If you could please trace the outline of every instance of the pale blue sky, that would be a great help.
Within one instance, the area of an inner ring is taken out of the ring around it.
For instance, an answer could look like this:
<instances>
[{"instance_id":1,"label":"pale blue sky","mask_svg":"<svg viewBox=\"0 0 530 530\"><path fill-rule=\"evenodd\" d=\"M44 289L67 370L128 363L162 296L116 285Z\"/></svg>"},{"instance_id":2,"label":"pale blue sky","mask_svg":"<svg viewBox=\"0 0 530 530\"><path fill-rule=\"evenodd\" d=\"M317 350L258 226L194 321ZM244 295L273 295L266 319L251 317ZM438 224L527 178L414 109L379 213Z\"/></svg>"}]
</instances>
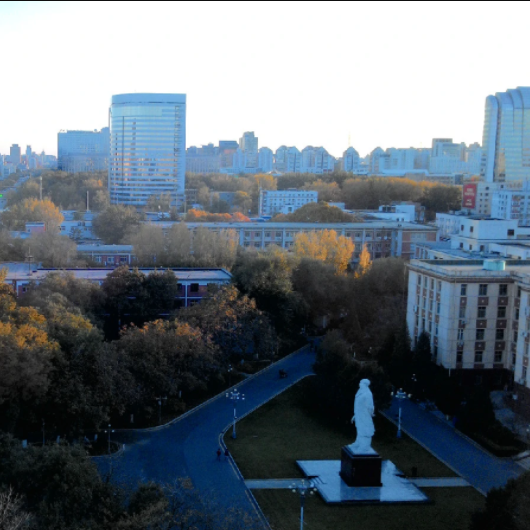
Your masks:
<instances>
[{"instance_id":1,"label":"pale blue sky","mask_svg":"<svg viewBox=\"0 0 530 530\"><path fill-rule=\"evenodd\" d=\"M56 154L56 133L62 129L98 129L106 125L110 98L113 94L133 92L174 92L187 94L187 146L238 138L244 130L255 130L261 144L276 149L279 145L322 146L338 157L348 145L348 135L362 156L377 146L386 147L428 146L433 137L453 137L456 141L481 142L485 96L500 91L530 84L528 22L530 11L529 2L335 3L185 2L0 2L0 153L6 154L12 142Z\"/></svg>"}]
</instances>

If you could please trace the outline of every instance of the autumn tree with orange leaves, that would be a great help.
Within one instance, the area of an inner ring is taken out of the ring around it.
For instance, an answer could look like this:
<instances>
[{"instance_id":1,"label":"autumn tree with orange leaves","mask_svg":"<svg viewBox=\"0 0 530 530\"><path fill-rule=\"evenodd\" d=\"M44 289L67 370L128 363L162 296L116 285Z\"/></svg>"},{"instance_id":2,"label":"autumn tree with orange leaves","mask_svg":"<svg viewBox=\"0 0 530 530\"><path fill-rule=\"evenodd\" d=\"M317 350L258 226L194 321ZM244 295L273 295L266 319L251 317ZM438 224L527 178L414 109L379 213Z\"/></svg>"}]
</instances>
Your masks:
<instances>
[{"instance_id":1,"label":"autumn tree with orange leaves","mask_svg":"<svg viewBox=\"0 0 530 530\"><path fill-rule=\"evenodd\" d=\"M345 272L350 261L355 247L351 239L339 235L333 230L326 230L319 232L301 233L296 236L294 246L294 251L297 256L301 258L308 258L328 263L334 266L336 272L340 274Z\"/></svg>"}]
</instances>

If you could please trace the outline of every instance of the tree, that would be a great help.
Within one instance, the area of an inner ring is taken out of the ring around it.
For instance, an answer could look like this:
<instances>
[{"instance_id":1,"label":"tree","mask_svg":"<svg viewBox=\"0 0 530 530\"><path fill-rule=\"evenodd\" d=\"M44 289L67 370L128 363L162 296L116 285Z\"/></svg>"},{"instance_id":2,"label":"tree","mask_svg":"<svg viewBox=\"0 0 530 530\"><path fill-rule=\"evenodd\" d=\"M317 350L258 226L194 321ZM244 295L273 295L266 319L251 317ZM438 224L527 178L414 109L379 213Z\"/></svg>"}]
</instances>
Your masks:
<instances>
[{"instance_id":1,"label":"tree","mask_svg":"<svg viewBox=\"0 0 530 530\"><path fill-rule=\"evenodd\" d=\"M24 230L26 222L45 222L46 230L52 232L57 230L58 226L63 222L64 218L57 207L51 201L47 200L41 201L35 198L28 198L10 208L2 213L2 222L11 229L15 229Z\"/></svg>"},{"instance_id":2,"label":"tree","mask_svg":"<svg viewBox=\"0 0 530 530\"><path fill-rule=\"evenodd\" d=\"M494 488L488 492L485 509L474 513L472 519L470 530L530 530L530 472L526 472L516 479L510 479L504 488Z\"/></svg>"},{"instance_id":3,"label":"tree","mask_svg":"<svg viewBox=\"0 0 530 530\"><path fill-rule=\"evenodd\" d=\"M260 252L239 249L232 273L234 285L243 293L256 300L257 307L266 312L282 341L286 346L295 344L299 333L305 323L306 313L306 307L299 293L294 292L291 276L297 261L292 255L278 248L270 247L266 252Z\"/></svg>"},{"instance_id":4,"label":"tree","mask_svg":"<svg viewBox=\"0 0 530 530\"><path fill-rule=\"evenodd\" d=\"M365 243L359 257L359 262L355 274L355 278L359 278L363 276L370 270L372 262L370 254Z\"/></svg>"},{"instance_id":5,"label":"tree","mask_svg":"<svg viewBox=\"0 0 530 530\"><path fill-rule=\"evenodd\" d=\"M294 251L297 256L301 258L308 258L326 262L333 265L337 273L343 273L346 269L353 253L355 247L351 239L343 236L338 236L334 230L325 230L320 232L301 233L296 236L294 244Z\"/></svg>"},{"instance_id":6,"label":"tree","mask_svg":"<svg viewBox=\"0 0 530 530\"><path fill-rule=\"evenodd\" d=\"M272 327L266 315L256 307L256 303L245 295L241 296L237 289L233 285L222 288L209 299L203 301L191 307L181 309L178 314L178 318L200 329L204 333L209 335L227 357L231 357L235 359L248 359L252 356L267 359L272 359L276 346L276 338Z\"/></svg>"},{"instance_id":7,"label":"tree","mask_svg":"<svg viewBox=\"0 0 530 530\"><path fill-rule=\"evenodd\" d=\"M195 266L204 267L221 267L230 269L235 261L238 245L236 232L233 230L220 230L218 234L206 228L200 227L195 230L193 237L193 262Z\"/></svg>"},{"instance_id":8,"label":"tree","mask_svg":"<svg viewBox=\"0 0 530 530\"><path fill-rule=\"evenodd\" d=\"M146 210L152 212L160 211L163 212L169 212L171 204L171 194L158 194L160 195L152 194L148 199L146 206Z\"/></svg>"},{"instance_id":9,"label":"tree","mask_svg":"<svg viewBox=\"0 0 530 530\"><path fill-rule=\"evenodd\" d=\"M360 220L352 215L344 212L339 208L332 206L325 202L319 202L317 203L308 203L290 214L280 214L274 217L274 221L283 222L310 222L335 223L354 222Z\"/></svg>"},{"instance_id":10,"label":"tree","mask_svg":"<svg viewBox=\"0 0 530 530\"><path fill-rule=\"evenodd\" d=\"M166 254L167 258L166 259L168 266L185 266L189 264L191 260L191 256L190 252L191 248L191 239L190 232L185 223L178 223L171 226L167 232L166 243L167 247Z\"/></svg>"},{"instance_id":11,"label":"tree","mask_svg":"<svg viewBox=\"0 0 530 530\"><path fill-rule=\"evenodd\" d=\"M206 391L209 379L219 371L218 352L208 336L199 329L177 320L170 322L158 320L146 324L141 328L134 326L124 330L116 344L121 359L126 365L134 380L133 406L136 413L148 417L156 412L156 396L163 395L169 397L169 404L175 405L182 391L185 395L197 390Z\"/></svg>"},{"instance_id":12,"label":"tree","mask_svg":"<svg viewBox=\"0 0 530 530\"><path fill-rule=\"evenodd\" d=\"M42 262L44 267L53 268L64 268L73 265L77 259L77 248L76 243L66 236L54 231L48 231L44 233L33 234L30 239L26 241L27 245L31 248L36 262Z\"/></svg>"},{"instance_id":13,"label":"tree","mask_svg":"<svg viewBox=\"0 0 530 530\"><path fill-rule=\"evenodd\" d=\"M23 505L21 497L14 493L13 489L11 486L3 492L0 489L0 527L4 530L18 530L23 528L27 528L27 525L30 521L30 515L23 510Z\"/></svg>"},{"instance_id":14,"label":"tree","mask_svg":"<svg viewBox=\"0 0 530 530\"><path fill-rule=\"evenodd\" d=\"M302 189L306 190L317 191L318 193L318 200L325 202L336 202L341 200L341 191L339 185L335 182L325 182L321 179L314 182L308 183L305 184Z\"/></svg>"},{"instance_id":15,"label":"tree","mask_svg":"<svg viewBox=\"0 0 530 530\"><path fill-rule=\"evenodd\" d=\"M361 380L367 378L372 382L370 388L373 394L376 409L386 408L389 404L390 398L390 387L386 376L376 363L359 363L352 355L351 345L346 342L339 331L332 331L327 334L318 351L314 369L316 376L313 389L308 398L316 405L321 407L326 414L348 422L352 416L354 399Z\"/></svg>"},{"instance_id":16,"label":"tree","mask_svg":"<svg viewBox=\"0 0 530 530\"><path fill-rule=\"evenodd\" d=\"M431 220L435 219L436 213L444 213L453 210L458 210L461 208L462 200L462 193L461 188L454 186L447 186L437 185L425 189L421 201L426 209L426 219Z\"/></svg>"},{"instance_id":17,"label":"tree","mask_svg":"<svg viewBox=\"0 0 530 530\"><path fill-rule=\"evenodd\" d=\"M112 205L100 213L93 221L93 230L97 237L102 239L107 244L117 244L121 242L128 231L139 225L143 217L132 207L120 205Z\"/></svg>"},{"instance_id":18,"label":"tree","mask_svg":"<svg viewBox=\"0 0 530 530\"><path fill-rule=\"evenodd\" d=\"M163 232L161 227L151 224L142 224L141 226L135 227L128 238L128 240L133 246L135 256L139 265L144 267L149 266L164 265L164 259L165 241Z\"/></svg>"},{"instance_id":19,"label":"tree","mask_svg":"<svg viewBox=\"0 0 530 530\"><path fill-rule=\"evenodd\" d=\"M252 198L249 193L242 191L236 191L234 197L234 205L238 207L242 212L246 214L250 210L252 206Z\"/></svg>"}]
</instances>

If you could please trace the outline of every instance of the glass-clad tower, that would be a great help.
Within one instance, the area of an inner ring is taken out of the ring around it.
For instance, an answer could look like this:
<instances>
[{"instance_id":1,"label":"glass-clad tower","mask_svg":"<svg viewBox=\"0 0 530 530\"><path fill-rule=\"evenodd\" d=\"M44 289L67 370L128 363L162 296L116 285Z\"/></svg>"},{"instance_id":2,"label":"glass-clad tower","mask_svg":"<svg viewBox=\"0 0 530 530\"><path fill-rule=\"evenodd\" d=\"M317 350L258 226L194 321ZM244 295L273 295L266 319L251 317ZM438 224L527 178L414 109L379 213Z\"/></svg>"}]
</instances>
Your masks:
<instances>
[{"instance_id":1,"label":"glass-clad tower","mask_svg":"<svg viewBox=\"0 0 530 530\"><path fill-rule=\"evenodd\" d=\"M178 207L184 202L185 188L185 146L186 94L144 94L126 94L113 96L109 113L110 132L109 183L110 200L112 204L122 204L140 207L145 205L151 195L170 194L172 206Z\"/></svg>"},{"instance_id":2,"label":"glass-clad tower","mask_svg":"<svg viewBox=\"0 0 530 530\"><path fill-rule=\"evenodd\" d=\"M483 158L481 170L482 175L486 181L491 182L520 181L530 178L530 87L519 87L486 98L485 115L483 134Z\"/></svg>"}]
</instances>

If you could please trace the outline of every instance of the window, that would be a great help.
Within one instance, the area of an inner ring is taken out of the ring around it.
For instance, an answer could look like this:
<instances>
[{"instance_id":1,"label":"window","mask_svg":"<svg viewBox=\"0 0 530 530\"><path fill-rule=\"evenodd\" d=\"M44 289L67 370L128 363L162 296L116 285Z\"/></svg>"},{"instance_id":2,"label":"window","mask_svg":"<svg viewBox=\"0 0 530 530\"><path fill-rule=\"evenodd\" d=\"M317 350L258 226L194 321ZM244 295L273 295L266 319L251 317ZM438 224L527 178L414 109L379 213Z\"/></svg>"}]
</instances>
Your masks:
<instances>
[{"instance_id":1,"label":"window","mask_svg":"<svg viewBox=\"0 0 530 530\"><path fill-rule=\"evenodd\" d=\"M516 308L515 311L515 320L518 321L520 316L520 312L519 308Z\"/></svg>"},{"instance_id":2,"label":"window","mask_svg":"<svg viewBox=\"0 0 530 530\"><path fill-rule=\"evenodd\" d=\"M474 232L474 228L472 225L470 228L470 233L473 233Z\"/></svg>"},{"instance_id":3,"label":"window","mask_svg":"<svg viewBox=\"0 0 530 530\"><path fill-rule=\"evenodd\" d=\"M488 286L487 284L480 284L479 287L479 296L487 296Z\"/></svg>"},{"instance_id":4,"label":"window","mask_svg":"<svg viewBox=\"0 0 530 530\"><path fill-rule=\"evenodd\" d=\"M526 380L527 378L527 367L525 366L523 366L522 371L522 378Z\"/></svg>"},{"instance_id":5,"label":"window","mask_svg":"<svg viewBox=\"0 0 530 530\"><path fill-rule=\"evenodd\" d=\"M497 317L497 318L502 319L506 318L506 307L502 306L500 306L499 308L498 306Z\"/></svg>"},{"instance_id":6,"label":"window","mask_svg":"<svg viewBox=\"0 0 530 530\"><path fill-rule=\"evenodd\" d=\"M101 256L95 256L94 259L97 263L101 263Z\"/></svg>"},{"instance_id":7,"label":"window","mask_svg":"<svg viewBox=\"0 0 530 530\"><path fill-rule=\"evenodd\" d=\"M476 351L475 353L474 362L477 363L482 363L483 361L483 351Z\"/></svg>"},{"instance_id":8,"label":"window","mask_svg":"<svg viewBox=\"0 0 530 530\"><path fill-rule=\"evenodd\" d=\"M177 288L180 292L183 288L183 285L180 283L177 284Z\"/></svg>"},{"instance_id":9,"label":"window","mask_svg":"<svg viewBox=\"0 0 530 530\"><path fill-rule=\"evenodd\" d=\"M463 306L459 308L459 319L465 319L466 312L466 308L467 307Z\"/></svg>"},{"instance_id":10,"label":"window","mask_svg":"<svg viewBox=\"0 0 530 530\"><path fill-rule=\"evenodd\" d=\"M518 333L515 329L513 332L513 342L517 342L518 337Z\"/></svg>"},{"instance_id":11,"label":"window","mask_svg":"<svg viewBox=\"0 0 530 530\"><path fill-rule=\"evenodd\" d=\"M513 353L512 356L512 365L515 366L516 362L516 360L517 358L515 353Z\"/></svg>"},{"instance_id":12,"label":"window","mask_svg":"<svg viewBox=\"0 0 530 530\"><path fill-rule=\"evenodd\" d=\"M433 312L431 311L433 311L433 307L434 301L433 299L430 299L429 306L429 311Z\"/></svg>"},{"instance_id":13,"label":"window","mask_svg":"<svg viewBox=\"0 0 530 530\"><path fill-rule=\"evenodd\" d=\"M499 287L499 296L507 296L508 292L508 285L506 284L500 284Z\"/></svg>"},{"instance_id":14,"label":"window","mask_svg":"<svg viewBox=\"0 0 530 530\"><path fill-rule=\"evenodd\" d=\"M481 341L484 340L485 333L485 329L476 329L476 339L477 341Z\"/></svg>"},{"instance_id":15,"label":"window","mask_svg":"<svg viewBox=\"0 0 530 530\"><path fill-rule=\"evenodd\" d=\"M517 298L520 298L521 296L521 288L518 288L517 293Z\"/></svg>"},{"instance_id":16,"label":"window","mask_svg":"<svg viewBox=\"0 0 530 530\"><path fill-rule=\"evenodd\" d=\"M199 284L197 283L192 283L190 286L190 292L194 293L199 292Z\"/></svg>"},{"instance_id":17,"label":"window","mask_svg":"<svg viewBox=\"0 0 530 530\"><path fill-rule=\"evenodd\" d=\"M277 230L276 235L277 240L278 238L282 238L282 232L278 232Z\"/></svg>"},{"instance_id":18,"label":"window","mask_svg":"<svg viewBox=\"0 0 530 530\"><path fill-rule=\"evenodd\" d=\"M438 336L438 326L436 326L435 329L435 336Z\"/></svg>"},{"instance_id":19,"label":"window","mask_svg":"<svg viewBox=\"0 0 530 530\"><path fill-rule=\"evenodd\" d=\"M495 351L494 356L494 362L497 363L502 363L503 356L503 352L501 351Z\"/></svg>"},{"instance_id":20,"label":"window","mask_svg":"<svg viewBox=\"0 0 530 530\"><path fill-rule=\"evenodd\" d=\"M443 282L439 281L437 283L437 292L441 292L442 287L442 283Z\"/></svg>"},{"instance_id":21,"label":"window","mask_svg":"<svg viewBox=\"0 0 530 530\"><path fill-rule=\"evenodd\" d=\"M437 304L437 314L440 314L441 307L441 303L439 301Z\"/></svg>"},{"instance_id":22,"label":"window","mask_svg":"<svg viewBox=\"0 0 530 530\"><path fill-rule=\"evenodd\" d=\"M510 229L507 231L507 235L510 236L514 236L514 229Z\"/></svg>"},{"instance_id":23,"label":"window","mask_svg":"<svg viewBox=\"0 0 530 530\"><path fill-rule=\"evenodd\" d=\"M427 288L428 286L428 278L426 277L424 277L424 287Z\"/></svg>"},{"instance_id":24,"label":"window","mask_svg":"<svg viewBox=\"0 0 530 530\"><path fill-rule=\"evenodd\" d=\"M426 330L425 329L425 320L423 317L422 322L422 331Z\"/></svg>"},{"instance_id":25,"label":"window","mask_svg":"<svg viewBox=\"0 0 530 530\"><path fill-rule=\"evenodd\" d=\"M464 330L461 328L457 330L457 340L459 341L463 341L463 334Z\"/></svg>"},{"instance_id":26,"label":"window","mask_svg":"<svg viewBox=\"0 0 530 530\"><path fill-rule=\"evenodd\" d=\"M466 296L467 294L467 284L461 284L461 296Z\"/></svg>"},{"instance_id":27,"label":"window","mask_svg":"<svg viewBox=\"0 0 530 530\"><path fill-rule=\"evenodd\" d=\"M429 321L428 326L429 333L433 332L432 331L432 323L433 322Z\"/></svg>"},{"instance_id":28,"label":"window","mask_svg":"<svg viewBox=\"0 0 530 530\"><path fill-rule=\"evenodd\" d=\"M434 290L434 279L431 279L430 289L433 290Z\"/></svg>"},{"instance_id":29,"label":"window","mask_svg":"<svg viewBox=\"0 0 530 530\"><path fill-rule=\"evenodd\" d=\"M421 275L418 275L417 278L417 284L420 285L421 285L422 278Z\"/></svg>"},{"instance_id":30,"label":"window","mask_svg":"<svg viewBox=\"0 0 530 530\"><path fill-rule=\"evenodd\" d=\"M463 360L463 352L459 351L456 355L456 362L460 364L462 364Z\"/></svg>"},{"instance_id":31,"label":"window","mask_svg":"<svg viewBox=\"0 0 530 530\"><path fill-rule=\"evenodd\" d=\"M423 309L426 309L426 299L424 296L423 301Z\"/></svg>"},{"instance_id":32,"label":"window","mask_svg":"<svg viewBox=\"0 0 530 530\"><path fill-rule=\"evenodd\" d=\"M477 318L481 319L486 318L486 307L484 306L479 306L478 309L477 314Z\"/></svg>"},{"instance_id":33,"label":"window","mask_svg":"<svg viewBox=\"0 0 530 530\"><path fill-rule=\"evenodd\" d=\"M505 334L505 330L503 329L496 329L496 333L495 340L504 340Z\"/></svg>"},{"instance_id":34,"label":"window","mask_svg":"<svg viewBox=\"0 0 530 530\"><path fill-rule=\"evenodd\" d=\"M270 238L271 234L270 232L265 232L265 236L266 238Z\"/></svg>"}]
</instances>

